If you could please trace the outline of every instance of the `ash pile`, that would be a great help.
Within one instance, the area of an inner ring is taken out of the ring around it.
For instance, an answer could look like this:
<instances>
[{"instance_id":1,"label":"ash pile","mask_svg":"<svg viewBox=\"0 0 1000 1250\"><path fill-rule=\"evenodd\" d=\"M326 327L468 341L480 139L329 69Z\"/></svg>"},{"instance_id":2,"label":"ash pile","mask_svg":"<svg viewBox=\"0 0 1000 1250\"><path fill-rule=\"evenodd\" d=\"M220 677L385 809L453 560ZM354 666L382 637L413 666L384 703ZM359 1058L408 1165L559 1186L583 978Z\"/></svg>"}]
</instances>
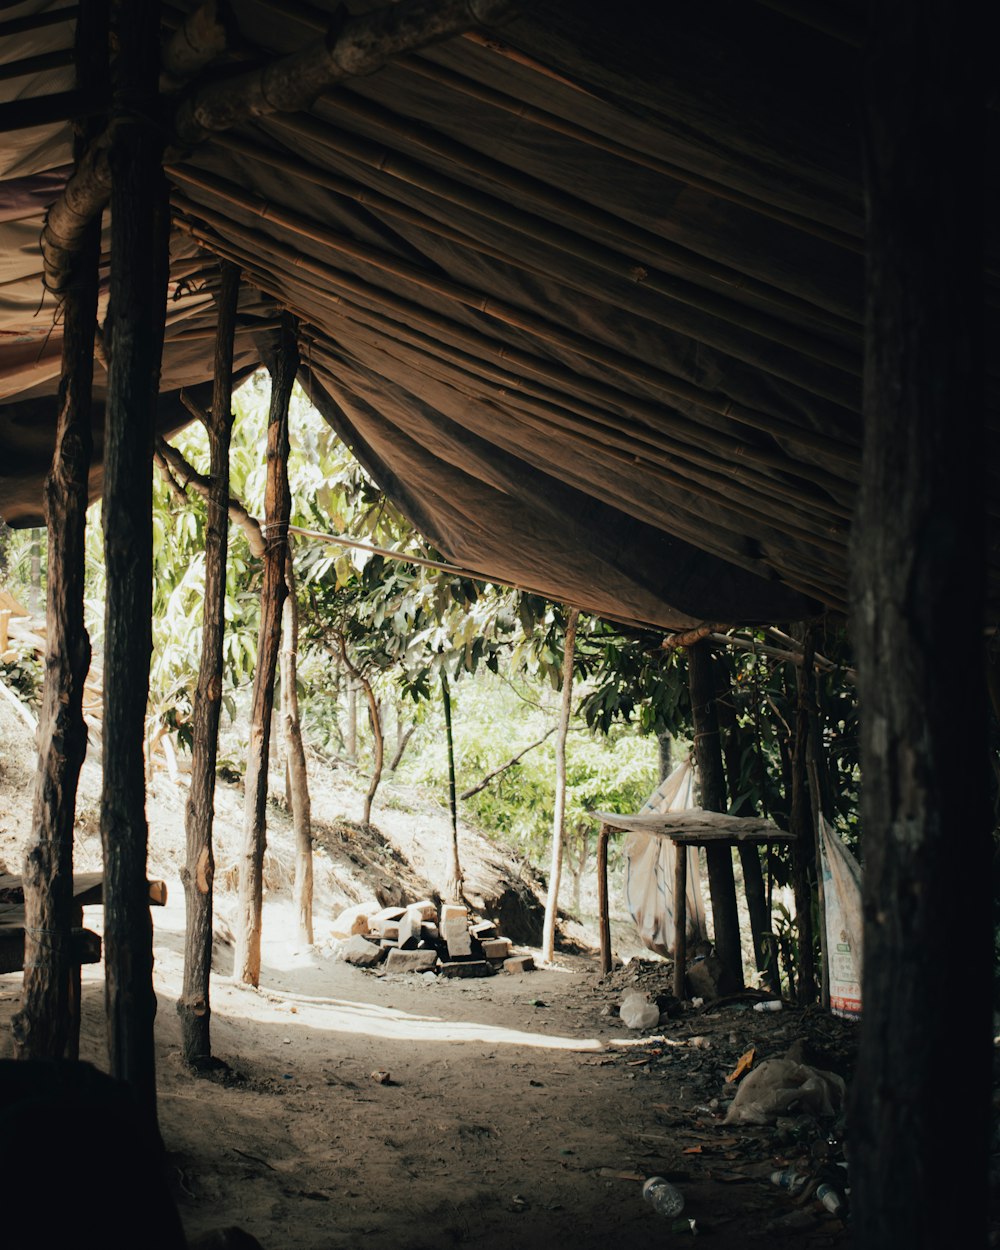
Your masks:
<instances>
[{"instance_id":1,"label":"ash pile","mask_svg":"<svg viewBox=\"0 0 1000 1250\"><path fill-rule=\"evenodd\" d=\"M341 940L337 952L338 957L354 965L367 968L379 967L386 973L430 973L444 977L461 978L490 976L500 971L515 974L533 970L532 956L515 953L511 939L499 935L494 921L475 919L464 905L445 903L438 907L432 900L426 899L403 907L379 907L360 904L341 913L333 925L333 936Z\"/></svg>"}]
</instances>

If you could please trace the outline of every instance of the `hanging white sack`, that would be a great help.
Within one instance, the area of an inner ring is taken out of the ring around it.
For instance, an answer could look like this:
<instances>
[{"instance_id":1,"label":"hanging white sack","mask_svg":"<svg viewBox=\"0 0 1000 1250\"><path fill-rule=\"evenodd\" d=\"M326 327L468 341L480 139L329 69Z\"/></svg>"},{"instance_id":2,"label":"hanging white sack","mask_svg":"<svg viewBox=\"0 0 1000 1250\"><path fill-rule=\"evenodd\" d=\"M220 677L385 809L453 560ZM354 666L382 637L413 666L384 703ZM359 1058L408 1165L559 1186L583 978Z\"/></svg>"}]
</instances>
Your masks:
<instances>
[{"instance_id":1,"label":"hanging white sack","mask_svg":"<svg viewBox=\"0 0 1000 1250\"><path fill-rule=\"evenodd\" d=\"M831 1011L842 1018L859 1019L861 1014L861 984L863 918L862 912L861 868L836 831L820 815L820 839L824 892Z\"/></svg>"},{"instance_id":2,"label":"hanging white sack","mask_svg":"<svg viewBox=\"0 0 1000 1250\"><path fill-rule=\"evenodd\" d=\"M626 859L625 895L627 904L645 947L664 956L672 955L675 938L675 928L673 894L676 847L670 839L631 831L625 838L623 846ZM645 803L641 811L664 813L693 807L693 768L688 760L676 767ZM689 943L707 940L707 926L700 884L699 862L696 848L687 848L688 861L686 898L687 934Z\"/></svg>"}]
</instances>

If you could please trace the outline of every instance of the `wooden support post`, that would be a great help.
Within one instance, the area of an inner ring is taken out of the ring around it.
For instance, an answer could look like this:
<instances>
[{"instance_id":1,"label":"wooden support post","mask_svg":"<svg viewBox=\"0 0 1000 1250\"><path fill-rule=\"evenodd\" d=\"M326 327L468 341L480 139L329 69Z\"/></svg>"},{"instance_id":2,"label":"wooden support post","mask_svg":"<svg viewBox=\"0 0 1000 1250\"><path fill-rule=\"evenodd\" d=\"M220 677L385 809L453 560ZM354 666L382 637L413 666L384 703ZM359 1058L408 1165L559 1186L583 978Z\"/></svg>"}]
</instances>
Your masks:
<instances>
[{"instance_id":1,"label":"wooden support post","mask_svg":"<svg viewBox=\"0 0 1000 1250\"><path fill-rule=\"evenodd\" d=\"M152 451L166 300L168 219L167 185L161 168L162 132L156 119L159 48L159 4L118 5L117 54L113 67L112 222L112 263L110 301L105 330L110 354L105 442L103 513L107 586L106 592L101 827L104 858L106 990L111 1073L132 1083L141 1106L155 1119L155 1065L153 1043L152 935L146 871L147 837L143 748L151 642L152 541Z\"/></svg>"},{"instance_id":2,"label":"wooden support post","mask_svg":"<svg viewBox=\"0 0 1000 1250\"><path fill-rule=\"evenodd\" d=\"M612 967L612 956L609 908L608 871L608 847L611 829L608 825L602 824L599 831L596 851L600 961L602 975L608 974Z\"/></svg>"},{"instance_id":3,"label":"wooden support post","mask_svg":"<svg viewBox=\"0 0 1000 1250\"><path fill-rule=\"evenodd\" d=\"M556 768L551 863L543 929L542 958L549 963L553 960L558 911L558 900L561 881L566 798L566 745L572 706L574 659L577 627L580 612L573 607L568 614L565 633L560 712L556 742Z\"/></svg>"},{"instance_id":4,"label":"wooden support post","mask_svg":"<svg viewBox=\"0 0 1000 1250\"><path fill-rule=\"evenodd\" d=\"M804 703L806 739L805 748L805 782L809 804L812 838L811 853L813 858L817 893L818 941L820 956L819 998L821 1007L829 1008L829 962L827 946L825 893L823 879L820 819L822 807L816 755L817 741L821 742L816 695L816 680L814 664L815 644L815 626L808 622L802 630L803 662L796 671L800 703Z\"/></svg>"},{"instance_id":5,"label":"wooden support post","mask_svg":"<svg viewBox=\"0 0 1000 1250\"><path fill-rule=\"evenodd\" d=\"M441 685L442 701L445 721L448 762L448 784L451 831L451 840L448 875L446 890L448 897L457 902L461 900L463 893L463 877L460 860L458 839L457 814L456 779L452 722L452 704L450 686L446 673L442 668L441 675Z\"/></svg>"},{"instance_id":6,"label":"wooden support post","mask_svg":"<svg viewBox=\"0 0 1000 1250\"><path fill-rule=\"evenodd\" d=\"M774 934L765 888L758 844L742 841L737 847L743 872L744 888L750 922L757 971L765 975L770 990L780 994L780 975L774 955ZM717 691L716 708L720 731L724 731L724 758L729 794L734 799L744 791L742 772L743 752L738 721L733 701L729 656L716 655Z\"/></svg>"},{"instance_id":7,"label":"wooden support post","mask_svg":"<svg viewBox=\"0 0 1000 1250\"><path fill-rule=\"evenodd\" d=\"M678 1001L685 998L687 935L686 899L688 846L674 843L675 859L674 884L675 939L674 948L673 992Z\"/></svg>"},{"instance_id":8,"label":"wooden support post","mask_svg":"<svg viewBox=\"0 0 1000 1250\"><path fill-rule=\"evenodd\" d=\"M283 639L281 665L281 687L283 734L287 764L287 785L292 813L296 850L294 896L299 941L307 946L313 944L313 867L310 799L307 767L300 723L297 689L297 671L299 620L293 553L293 540L289 534L286 558L285 577L287 595L283 617Z\"/></svg>"},{"instance_id":9,"label":"wooden support post","mask_svg":"<svg viewBox=\"0 0 1000 1250\"><path fill-rule=\"evenodd\" d=\"M863 469L854 537L853 634L857 648L862 740L864 871L863 1017L850 1108L853 1244L860 1250L897 1246L934 1250L954 1239L954 1203L960 1194L965 1244L983 1246L988 1241L993 925L990 824L982 640L985 569L982 330L982 245L989 39L988 10L968 1L912 5L903 0L875 0L869 5L864 148L868 222Z\"/></svg>"},{"instance_id":10,"label":"wooden support post","mask_svg":"<svg viewBox=\"0 0 1000 1250\"><path fill-rule=\"evenodd\" d=\"M725 783L716 709L716 681L709 644L702 639L687 648L696 758L700 781L702 804L706 810L725 812L727 807ZM729 984L723 987L725 992L734 992L743 986L742 958L731 845L709 845L705 847L712 903L715 949Z\"/></svg>"},{"instance_id":11,"label":"wooden support post","mask_svg":"<svg viewBox=\"0 0 1000 1250\"><path fill-rule=\"evenodd\" d=\"M811 876L816 867L815 850L816 840L807 771L810 737L810 714L808 692L802 665L795 668L796 694L795 734L791 764L792 784L789 806L791 830L797 836L792 848L792 880L794 893L798 939L797 1001L802 1005L813 1003L817 996L815 972L814 939Z\"/></svg>"},{"instance_id":12,"label":"wooden support post","mask_svg":"<svg viewBox=\"0 0 1000 1250\"><path fill-rule=\"evenodd\" d=\"M71 930L76 920L72 899L73 828L78 777L86 753L87 732L82 713L82 694L92 655L84 620L84 553L89 470L92 451L92 388L101 224L99 214L84 230L63 304L63 346L55 450L45 489L48 548L45 673L38 738L39 752L33 811L35 842L27 853L24 866L25 912L24 982L21 1009L11 1022L16 1051L19 1058L57 1058L75 1049L69 1023L74 1017L73 991L80 973L71 956ZM94 89L107 80L107 5L98 3L80 11L75 58L79 86ZM90 128L86 122L77 126L74 150L77 157L85 150Z\"/></svg>"},{"instance_id":13,"label":"wooden support post","mask_svg":"<svg viewBox=\"0 0 1000 1250\"><path fill-rule=\"evenodd\" d=\"M272 387L267 436L267 479L265 493L265 550L257 660L254 677L245 794L244 838L239 881L239 921L236 934L235 975L245 983L257 986L260 978L263 859L266 846L266 813L270 736L274 697L274 684L281 637L281 613L286 592L285 569L290 502L287 472L289 404L299 362L296 319L283 313L278 351L272 369Z\"/></svg>"},{"instance_id":14,"label":"wooden support post","mask_svg":"<svg viewBox=\"0 0 1000 1250\"><path fill-rule=\"evenodd\" d=\"M212 405L206 424L210 447L210 477L205 545L205 585L203 603L202 649L193 707L193 740L190 788L185 813L187 863L181 873L185 892L186 920L183 988L177 1007L181 1020L183 1053L187 1064L206 1064L211 1058L210 1025L210 980L213 933L213 883L215 866L212 839L218 734L221 711L229 509L229 452L233 421L232 406L233 347L239 288L239 270L223 261L219 294Z\"/></svg>"}]
</instances>

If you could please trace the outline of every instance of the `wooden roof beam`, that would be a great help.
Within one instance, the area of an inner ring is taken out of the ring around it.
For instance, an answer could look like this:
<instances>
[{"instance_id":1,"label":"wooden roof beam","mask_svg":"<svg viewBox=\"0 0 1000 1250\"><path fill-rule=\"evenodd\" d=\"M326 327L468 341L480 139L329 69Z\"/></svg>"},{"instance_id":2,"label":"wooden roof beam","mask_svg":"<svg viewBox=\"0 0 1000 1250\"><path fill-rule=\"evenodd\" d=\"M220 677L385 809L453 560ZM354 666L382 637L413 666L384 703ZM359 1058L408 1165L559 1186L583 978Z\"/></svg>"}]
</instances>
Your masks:
<instances>
[{"instance_id":1,"label":"wooden roof beam","mask_svg":"<svg viewBox=\"0 0 1000 1250\"><path fill-rule=\"evenodd\" d=\"M199 88L182 98L173 115L173 130L178 144L195 145L212 132L223 130L257 116L306 108L326 89L348 78L372 73L398 53L416 50L479 25L497 26L514 13L514 0L405 0L353 18L342 14L319 42L243 75ZM107 164L108 135L103 135L89 151L48 214L41 241L47 289L59 294L65 289L85 225L106 206L111 191Z\"/></svg>"}]
</instances>

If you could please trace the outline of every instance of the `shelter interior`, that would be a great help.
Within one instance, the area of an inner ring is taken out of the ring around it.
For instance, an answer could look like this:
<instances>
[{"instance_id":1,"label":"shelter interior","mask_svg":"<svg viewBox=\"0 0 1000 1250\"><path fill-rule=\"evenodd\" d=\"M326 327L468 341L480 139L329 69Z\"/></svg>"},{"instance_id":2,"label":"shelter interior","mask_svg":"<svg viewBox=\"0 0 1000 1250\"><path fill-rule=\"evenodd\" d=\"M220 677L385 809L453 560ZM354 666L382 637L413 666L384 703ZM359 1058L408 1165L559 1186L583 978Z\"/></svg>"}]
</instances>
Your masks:
<instances>
[{"instance_id":1,"label":"shelter interior","mask_svg":"<svg viewBox=\"0 0 1000 1250\"><path fill-rule=\"evenodd\" d=\"M128 247L113 188L129 161L163 166L169 195L169 274L157 276L155 249L130 259L152 285L143 317L164 316L162 361L137 365L158 378L155 412L134 399L127 418L139 441L126 476L150 461L153 434L175 431L211 399L220 261L240 270L232 377L274 361L292 324L302 387L365 468L449 561L618 621L668 630L790 622L850 610L852 577L860 577L862 698L874 709L892 670L893 617L872 588L895 577L901 550L914 555L896 678L920 685L907 655L954 626L952 649L970 655L968 678L926 678L927 723L945 722L982 699L982 629L1000 614L996 359L997 277L996 153L997 105L977 56L988 39L971 6L931 4L920 19L888 0L712 0L688 6L590 0L347 0L178 0L158 7L159 82L143 98L136 75L103 55L78 58L78 23L100 17L101 4L23 0L0 8L0 514L10 526L42 525L64 378L64 306L88 223L101 219L89 496L106 489L116 345L105 318L116 297L116 247ZM916 958L899 932L880 936L890 978ZM889 1046L861 1067L871 1093L892 1067ZM900 1052L923 1018L917 1006L894 1024ZM914 821L934 823L939 793L926 785ZM934 877L937 854L911 867L914 881ZM889 1145L894 1129L868 1122L872 1142ZM135 220L154 221L156 187ZM901 545L883 542L897 509ZM925 503L906 507L911 481Z\"/></svg>"}]
</instances>

